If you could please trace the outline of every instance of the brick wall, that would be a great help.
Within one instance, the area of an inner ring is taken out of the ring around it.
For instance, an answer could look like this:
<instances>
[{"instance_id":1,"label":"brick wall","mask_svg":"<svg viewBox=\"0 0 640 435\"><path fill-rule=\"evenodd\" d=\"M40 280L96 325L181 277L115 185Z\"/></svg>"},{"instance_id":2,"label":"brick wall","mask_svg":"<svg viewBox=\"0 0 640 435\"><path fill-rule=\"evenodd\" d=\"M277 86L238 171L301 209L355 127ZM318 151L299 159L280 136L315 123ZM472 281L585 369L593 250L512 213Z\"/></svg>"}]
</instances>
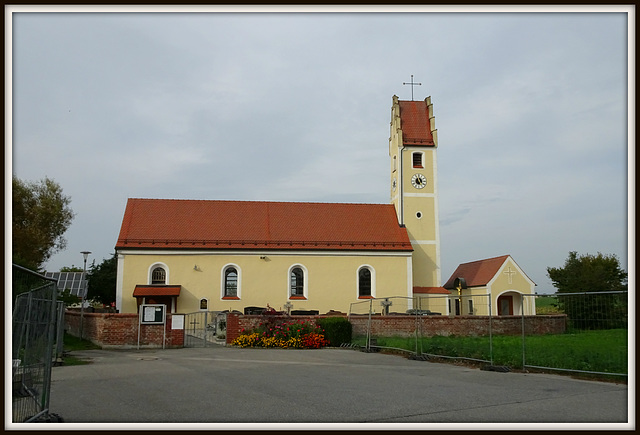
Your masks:
<instances>
[{"instance_id":1,"label":"brick wall","mask_svg":"<svg viewBox=\"0 0 640 435\"><path fill-rule=\"evenodd\" d=\"M462 336L471 336L488 335L490 326L493 334L504 335L520 335L522 331L523 320L521 316L503 316L490 318L486 316L421 316L393 315L385 316L373 315L371 319L371 329L372 335L385 336L411 336L415 334L416 328L420 328L422 336L447 336L451 335ZM558 334L566 332L566 315L546 315L544 316L524 316L525 334ZM250 330L258 326L264 317L257 315L243 315L232 313L227 316L227 344L231 343L243 330ZM368 323L368 315L351 316L350 321L353 327L353 336L365 335ZM305 320L313 322L317 319L328 316L293 316L297 320Z\"/></svg>"},{"instance_id":2,"label":"brick wall","mask_svg":"<svg viewBox=\"0 0 640 435\"><path fill-rule=\"evenodd\" d=\"M417 318L413 316L394 315L388 316L373 315L371 319L371 329L372 335L389 336L410 336L415 334L415 329L419 328L423 336L433 336L437 335L444 336L452 335L461 336L471 336L488 335L490 327L493 334L504 335L518 335L522 334L523 320L522 316L501 316L497 317L479 316L421 316ZM535 335L564 333L566 329L566 315L548 315L544 316L524 316L524 323L525 333ZM351 316L350 320L353 326L353 336L365 335L368 322L368 316Z\"/></svg>"},{"instance_id":3,"label":"brick wall","mask_svg":"<svg viewBox=\"0 0 640 435\"><path fill-rule=\"evenodd\" d=\"M165 332L165 348L183 347L184 339L184 330L171 330L172 320L172 315L167 313L165 325L139 325L139 318L137 314L95 313L83 313L83 337L104 348L116 347L123 348L138 347L138 331L140 327L140 340L139 344L141 348L163 348L163 329ZM80 313L76 311L65 311L65 331L74 336L80 336Z\"/></svg>"},{"instance_id":4,"label":"brick wall","mask_svg":"<svg viewBox=\"0 0 640 435\"><path fill-rule=\"evenodd\" d=\"M489 335L489 316L423 316L391 315L387 316L373 315L371 319L372 334L380 336L410 336L415 334L416 327L420 329L423 336L448 335L466 336ZM83 337L104 348L132 348L138 346L138 335L139 319L137 314L95 313L84 313ZM140 325L140 347L149 348L162 348L163 328L166 330L165 348L184 347L184 330L171 330L172 314L167 314L165 325ZM566 332L566 315L524 316L525 333L530 334L558 334ZM245 330L255 329L264 318L260 315L247 315L228 313L227 320L226 343L229 344ZM506 335L518 335L522 333L523 320L521 316L502 316L491 318L491 329L493 334ZM65 328L70 335L80 336L80 313L75 311L65 311ZM368 322L368 315L350 317L354 336L365 335ZM294 319L315 322L318 318L330 317L326 315L316 316L293 316Z\"/></svg>"}]
</instances>

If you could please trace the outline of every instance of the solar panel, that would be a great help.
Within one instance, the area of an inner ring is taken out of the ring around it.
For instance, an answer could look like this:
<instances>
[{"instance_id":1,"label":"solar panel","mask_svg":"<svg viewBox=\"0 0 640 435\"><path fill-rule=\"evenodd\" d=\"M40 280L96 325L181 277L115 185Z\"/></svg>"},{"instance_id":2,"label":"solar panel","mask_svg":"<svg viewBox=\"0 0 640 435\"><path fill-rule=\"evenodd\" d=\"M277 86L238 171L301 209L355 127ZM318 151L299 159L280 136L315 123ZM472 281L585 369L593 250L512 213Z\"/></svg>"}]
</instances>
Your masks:
<instances>
[{"instance_id":1,"label":"solar panel","mask_svg":"<svg viewBox=\"0 0 640 435\"><path fill-rule=\"evenodd\" d=\"M85 272L45 272L45 276L56 280L58 289L60 291L69 290L72 295L82 298L84 292L84 296L86 299L87 285L87 279L83 276Z\"/></svg>"}]
</instances>

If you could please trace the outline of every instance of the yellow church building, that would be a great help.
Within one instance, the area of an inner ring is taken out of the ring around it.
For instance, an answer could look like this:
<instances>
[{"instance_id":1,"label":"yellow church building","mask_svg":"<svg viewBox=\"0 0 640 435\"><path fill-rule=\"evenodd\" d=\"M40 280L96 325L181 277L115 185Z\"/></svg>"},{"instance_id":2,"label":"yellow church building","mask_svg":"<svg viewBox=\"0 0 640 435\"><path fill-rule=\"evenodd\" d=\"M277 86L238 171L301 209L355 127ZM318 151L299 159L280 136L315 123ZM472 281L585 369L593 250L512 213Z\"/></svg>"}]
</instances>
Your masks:
<instances>
[{"instance_id":1,"label":"yellow church building","mask_svg":"<svg viewBox=\"0 0 640 435\"><path fill-rule=\"evenodd\" d=\"M116 245L117 262L116 309L122 313L136 313L140 304L161 303L172 313L189 313L204 310L245 312L253 306L324 313L332 310L348 313L352 303L375 299L401 296L410 301L416 295L436 295L429 310L452 315L451 300L459 300L457 292L441 286L437 177L437 131L430 97L422 101L400 101L395 95L392 102L389 145L390 167L390 204L371 204L155 199L129 198Z\"/></svg>"}]
</instances>

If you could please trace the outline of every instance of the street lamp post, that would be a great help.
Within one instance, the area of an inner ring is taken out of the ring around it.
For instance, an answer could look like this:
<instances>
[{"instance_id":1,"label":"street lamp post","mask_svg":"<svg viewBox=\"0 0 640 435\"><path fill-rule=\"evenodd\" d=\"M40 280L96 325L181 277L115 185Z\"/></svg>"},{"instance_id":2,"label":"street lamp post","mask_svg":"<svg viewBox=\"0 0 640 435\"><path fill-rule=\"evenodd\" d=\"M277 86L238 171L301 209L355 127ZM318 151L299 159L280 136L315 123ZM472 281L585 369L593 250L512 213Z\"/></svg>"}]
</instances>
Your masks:
<instances>
[{"instance_id":1,"label":"street lamp post","mask_svg":"<svg viewBox=\"0 0 640 435\"><path fill-rule=\"evenodd\" d=\"M84 310L85 294L87 290L86 269L87 259L90 253L92 252L88 251L82 251L81 254L83 255L84 263L82 279L81 283L84 283L81 295L81 309L80 332L80 339L83 340L83 318Z\"/></svg>"}]
</instances>

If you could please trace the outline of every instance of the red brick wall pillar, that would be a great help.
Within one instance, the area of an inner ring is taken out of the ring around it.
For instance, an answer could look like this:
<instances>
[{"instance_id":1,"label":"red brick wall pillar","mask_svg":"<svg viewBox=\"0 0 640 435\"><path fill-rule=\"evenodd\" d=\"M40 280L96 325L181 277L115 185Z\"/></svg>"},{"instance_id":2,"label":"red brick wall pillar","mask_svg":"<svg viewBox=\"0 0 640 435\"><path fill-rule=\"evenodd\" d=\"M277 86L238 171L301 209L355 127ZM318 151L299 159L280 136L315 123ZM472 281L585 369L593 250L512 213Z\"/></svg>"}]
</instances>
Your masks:
<instances>
[{"instance_id":1,"label":"red brick wall pillar","mask_svg":"<svg viewBox=\"0 0 640 435\"><path fill-rule=\"evenodd\" d=\"M239 314L230 312L227 314L226 335L226 344L229 344L240 335L239 318Z\"/></svg>"}]
</instances>

